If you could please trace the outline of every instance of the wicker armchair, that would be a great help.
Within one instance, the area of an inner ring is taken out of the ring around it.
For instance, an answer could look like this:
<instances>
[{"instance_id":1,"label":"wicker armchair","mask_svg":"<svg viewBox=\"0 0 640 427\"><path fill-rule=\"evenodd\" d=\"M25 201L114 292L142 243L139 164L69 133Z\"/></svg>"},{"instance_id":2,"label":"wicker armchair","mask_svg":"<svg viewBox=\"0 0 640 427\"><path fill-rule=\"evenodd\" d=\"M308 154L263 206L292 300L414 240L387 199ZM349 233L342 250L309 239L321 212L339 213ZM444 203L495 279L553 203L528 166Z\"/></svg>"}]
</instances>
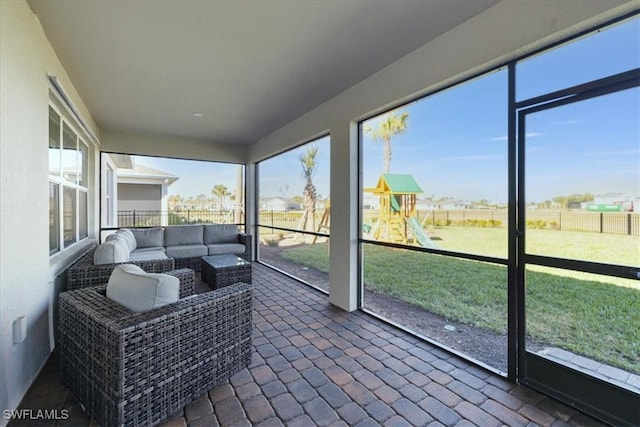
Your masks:
<instances>
[{"instance_id":1,"label":"wicker armchair","mask_svg":"<svg viewBox=\"0 0 640 427\"><path fill-rule=\"evenodd\" d=\"M93 259L97 245L82 256L66 270L66 289L70 290L87 287L106 285L113 270L119 264L107 264L95 265ZM134 264L140 267L145 271L149 273L165 273L176 269L174 258L140 261L127 261L126 264ZM179 270L187 266L178 266Z\"/></svg>"},{"instance_id":2,"label":"wicker armchair","mask_svg":"<svg viewBox=\"0 0 640 427\"><path fill-rule=\"evenodd\" d=\"M59 346L62 381L94 420L104 426L119 426L156 425L164 420L250 364L252 347L252 285L238 283L221 289L193 296L146 312L134 313L106 298L105 287L84 288L60 294Z\"/></svg>"}]
</instances>

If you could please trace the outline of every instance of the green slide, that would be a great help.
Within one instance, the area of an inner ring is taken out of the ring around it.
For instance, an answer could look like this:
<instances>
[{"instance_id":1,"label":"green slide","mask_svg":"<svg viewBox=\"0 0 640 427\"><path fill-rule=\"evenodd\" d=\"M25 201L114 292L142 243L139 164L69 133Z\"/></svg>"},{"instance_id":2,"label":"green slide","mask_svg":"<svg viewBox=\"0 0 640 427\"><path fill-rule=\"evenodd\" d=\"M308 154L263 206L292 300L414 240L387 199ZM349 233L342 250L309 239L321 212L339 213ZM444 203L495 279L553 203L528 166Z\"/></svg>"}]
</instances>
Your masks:
<instances>
[{"instance_id":1,"label":"green slide","mask_svg":"<svg viewBox=\"0 0 640 427\"><path fill-rule=\"evenodd\" d=\"M425 232L420 224L416 218L405 218L405 221L410 230L417 241L422 247L436 249L438 247Z\"/></svg>"}]
</instances>

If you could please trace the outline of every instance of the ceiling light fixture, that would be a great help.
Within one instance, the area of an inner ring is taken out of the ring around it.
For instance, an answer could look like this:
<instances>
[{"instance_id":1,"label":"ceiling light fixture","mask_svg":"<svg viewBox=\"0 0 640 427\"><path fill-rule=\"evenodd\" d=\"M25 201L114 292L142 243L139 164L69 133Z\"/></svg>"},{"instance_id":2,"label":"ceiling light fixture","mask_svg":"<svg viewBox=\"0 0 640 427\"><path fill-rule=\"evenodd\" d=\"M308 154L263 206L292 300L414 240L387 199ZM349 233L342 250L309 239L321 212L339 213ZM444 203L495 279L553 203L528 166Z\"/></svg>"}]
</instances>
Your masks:
<instances>
[{"instance_id":1,"label":"ceiling light fixture","mask_svg":"<svg viewBox=\"0 0 640 427\"><path fill-rule=\"evenodd\" d=\"M193 115L195 117L203 117L203 113L198 112L194 112Z\"/></svg>"}]
</instances>

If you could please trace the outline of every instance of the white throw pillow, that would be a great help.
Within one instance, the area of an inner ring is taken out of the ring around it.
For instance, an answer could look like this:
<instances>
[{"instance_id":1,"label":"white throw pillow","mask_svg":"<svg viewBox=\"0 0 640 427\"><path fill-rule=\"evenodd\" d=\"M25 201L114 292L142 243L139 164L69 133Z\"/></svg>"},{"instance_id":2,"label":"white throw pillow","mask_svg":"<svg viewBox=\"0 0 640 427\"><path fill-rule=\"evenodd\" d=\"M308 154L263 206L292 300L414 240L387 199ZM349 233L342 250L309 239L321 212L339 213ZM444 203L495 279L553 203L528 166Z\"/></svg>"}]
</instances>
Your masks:
<instances>
[{"instance_id":1,"label":"white throw pillow","mask_svg":"<svg viewBox=\"0 0 640 427\"><path fill-rule=\"evenodd\" d=\"M110 299L118 303L135 312L141 312L175 302L179 300L179 278L165 274L147 273L137 266L132 264L124 264L115 267L111 275L107 285L106 295Z\"/></svg>"}]
</instances>

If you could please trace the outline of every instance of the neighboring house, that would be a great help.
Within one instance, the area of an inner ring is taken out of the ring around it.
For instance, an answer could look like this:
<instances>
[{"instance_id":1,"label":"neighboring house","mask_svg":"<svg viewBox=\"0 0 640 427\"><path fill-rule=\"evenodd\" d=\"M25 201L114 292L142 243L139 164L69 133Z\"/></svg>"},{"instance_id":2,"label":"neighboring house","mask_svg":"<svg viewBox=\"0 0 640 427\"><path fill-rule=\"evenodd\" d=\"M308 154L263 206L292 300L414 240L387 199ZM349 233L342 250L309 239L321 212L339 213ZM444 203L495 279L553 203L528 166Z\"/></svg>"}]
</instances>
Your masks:
<instances>
[{"instance_id":1,"label":"neighboring house","mask_svg":"<svg viewBox=\"0 0 640 427\"><path fill-rule=\"evenodd\" d=\"M301 209L301 205L293 200L291 199L286 199L278 197L272 198L265 198L260 201L260 210L280 211L284 211L297 210Z\"/></svg>"},{"instance_id":2,"label":"neighboring house","mask_svg":"<svg viewBox=\"0 0 640 427\"><path fill-rule=\"evenodd\" d=\"M371 209L375 210L379 209L379 198L380 197L369 194L364 194L362 204L363 202L363 209Z\"/></svg>"},{"instance_id":3,"label":"neighboring house","mask_svg":"<svg viewBox=\"0 0 640 427\"><path fill-rule=\"evenodd\" d=\"M467 209L471 208L471 204L466 201L450 199L437 201L429 199L427 200L418 200L416 206L417 209L422 211L429 210L458 210Z\"/></svg>"},{"instance_id":4,"label":"neighboring house","mask_svg":"<svg viewBox=\"0 0 640 427\"><path fill-rule=\"evenodd\" d=\"M640 211L639 200L638 198L634 198L624 193L615 193L609 192L609 193L597 195L594 196L594 201L590 203L586 203L585 205L588 210L612 211L614 206L620 206L620 211L632 212L636 212Z\"/></svg>"},{"instance_id":5,"label":"neighboring house","mask_svg":"<svg viewBox=\"0 0 640 427\"><path fill-rule=\"evenodd\" d=\"M118 154L105 154L103 158L102 191L104 202L102 208L102 227L118 227L118 212L127 211L168 211L168 187L180 178L163 171L136 164L133 156ZM161 225L168 225L168 217L165 215L161 215Z\"/></svg>"}]
</instances>

